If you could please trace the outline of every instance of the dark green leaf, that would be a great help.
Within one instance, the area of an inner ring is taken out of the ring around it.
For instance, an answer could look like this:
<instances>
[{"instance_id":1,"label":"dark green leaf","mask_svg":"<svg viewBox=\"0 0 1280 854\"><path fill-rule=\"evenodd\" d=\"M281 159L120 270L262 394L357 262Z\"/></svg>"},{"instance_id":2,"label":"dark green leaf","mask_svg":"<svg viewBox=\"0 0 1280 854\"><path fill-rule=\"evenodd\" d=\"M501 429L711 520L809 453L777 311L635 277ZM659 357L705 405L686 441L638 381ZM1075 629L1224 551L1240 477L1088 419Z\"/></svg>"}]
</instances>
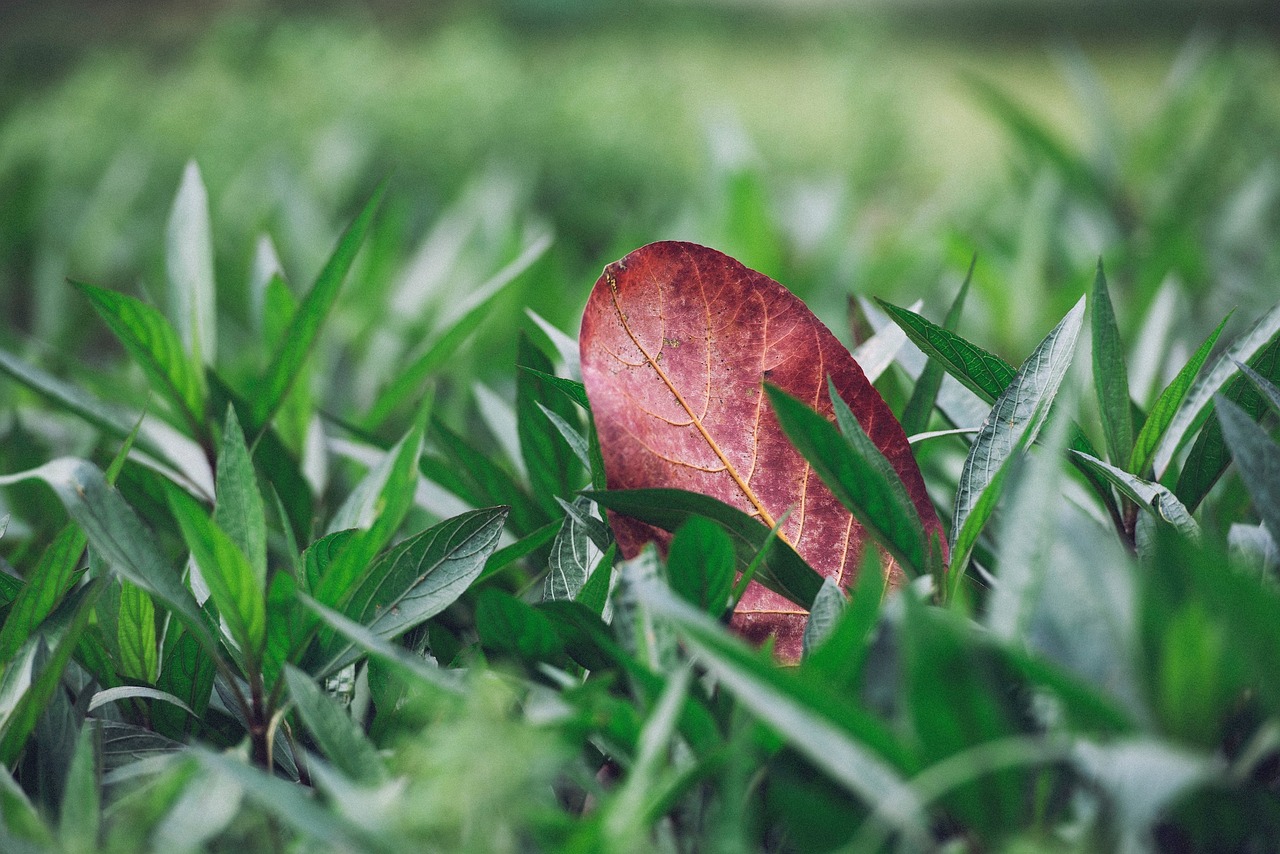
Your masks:
<instances>
[{"instance_id":1,"label":"dark green leaf","mask_svg":"<svg viewBox=\"0 0 1280 854\"><path fill-rule=\"evenodd\" d=\"M55 609L72 587L87 540L80 527L73 523L63 528L44 551L39 561L28 577L27 582L18 592L0 630L0 662L8 661L37 628Z\"/></svg>"},{"instance_id":2,"label":"dark green leaf","mask_svg":"<svg viewBox=\"0 0 1280 854\"><path fill-rule=\"evenodd\" d=\"M720 525L704 517L693 516L680 526L672 540L667 557L667 577L672 590L689 602L718 620L728 608L737 563L732 540Z\"/></svg>"},{"instance_id":3,"label":"dark green leaf","mask_svg":"<svg viewBox=\"0 0 1280 854\"><path fill-rule=\"evenodd\" d=\"M1224 437L1235 458L1240 476L1253 501L1255 508L1275 542L1280 544L1280 448L1260 426L1238 406L1232 403L1223 396L1218 394L1215 398L1218 419L1222 426Z\"/></svg>"},{"instance_id":4,"label":"dark green leaf","mask_svg":"<svg viewBox=\"0 0 1280 854\"><path fill-rule=\"evenodd\" d=\"M1120 490L1126 497L1161 521L1171 524L1188 537L1197 537L1201 531L1187 509L1174 494L1161 484L1143 480L1103 461L1077 451L1071 453L1081 459Z\"/></svg>"},{"instance_id":5,"label":"dark green leaf","mask_svg":"<svg viewBox=\"0 0 1280 854\"><path fill-rule=\"evenodd\" d=\"M571 496L581 485L581 469L571 446L543 413L541 407L545 406L565 420L576 417L573 405L558 394L551 395L547 386L537 375L529 371L518 371L517 376L516 407L520 445L534 499L548 515L555 516L560 511L555 498ZM553 371L550 361L521 331L517 347L517 364L545 373Z\"/></svg>"},{"instance_id":6,"label":"dark green leaf","mask_svg":"<svg viewBox=\"0 0 1280 854\"><path fill-rule=\"evenodd\" d=\"M216 489L217 499L212 520L224 532L246 557L255 575L257 587L264 589L266 582L266 527L264 505L258 490L254 468L233 406L228 405L222 441L217 460Z\"/></svg>"},{"instance_id":7,"label":"dark green leaf","mask_svg":"<svg viewBox=\"0 0 1280 854\"><path fill-rule=\"evenodd\" d=\"M488 649L515 656L528 662L551 661L562 653L563 647L549 619L538 610L502 591L488 587L478 596L476 604L476 629L482 644Z\"/></svg>"},{"instance_id":8,"label":"dark green leaf","mask_svg":"<svg viewBox=\"0 0 1280 854\"><path fill-rule=\"evenodd\" d=\"M159 666L156 627L156 615L153 601L146 591L122 578L120 582L120 593L117 630L121 675L125 678L148 684L154 683Z\"/></svg>"},{"instance_id":9,"label":"dark green leaf","mask_svg":"<svg viewBox=\"0 0 1280 854\"><path fill-rule=\"evenodd\" d=\"M255 435L267 425L285 398L304 365L358 252L385 191L384 183L376 191L344 233L311 289L303 299L277 349L253 399L251 416L247 421L248 433Z\"/></svg>"},{"instance_id":10,"label":"dark green leaf","mask_svg":"<svg viewBox=\"0 0 1280 854\"><path fill-rule=\"evenodd\" d=\"M161 704L154 707L152 714L158 730L167 736L181 740L192 732L203 717L211 694L216 666L214 661L190 633L175 625L170 627L166 638L162 668L156 683L157 688L176 697L192 711L190 715L169 704Z\"/></svg>"},{"instance_id":11,"label":"dark green leaf","mask_svg":"<svg viewBox=\"0 0 1280 854\"><path fill-rule=\"evenodd\" d=\"M590 609L594 613L601 616L605 613L617 551L617 544L612 542L590 574L576 597L576 601Z\"/></svg>"},{"instance_id":12,"label":"dark green leaf","mask_svg":"<svg viewBox=\"0 0 1280 854\"><path fill-rule=\"evenodd\" d=\"M932 323L916 313L880 300L876 301L926 355L942 364L946 371L987 402L993 402L1013 380L1016 370L1007 362L942 327Z\"/></svg>"},{"instance_id":13,"label":"dark green leaf","mask_svg":"<svg viewBox=\"0 0 1280 854\"><path fill-rule=\"evenodd\" d=\"M557 376L549 372L539 370L522 364L517 370L531 374L550 387L558 390L569 399L586 411L590 413L590 406L584 384L580 381Z\"/></svg>"},{"instance_id":14,"label":"dark green leaf","mask_svg":"<svg viewBox=\"0 0 1280 854\"><path fill-rule=\"evenodd\" d=\"M604 507L674 533L690 517L703 516L720 524L733 541L740 568L748 566L770 536L770 529L760 524L759 520L739 510L708 496L676 489L641 489L610 491L587 491L582 494ZM803 607L809 607L821 586L822 579L786 542L776 542L769 550L761 566L757 580Z\"/></svg>"},{"instance_id":15,"label":"dark green leaf","mask_svg":"<svg viewBox=\"0 0 1280 854\"><path fill-rule=\"evenodd\" d=\"M839 586L830 578L824 578L823 586L816 598L805 625L802 641L803 655L807 658L810 654L827 640L834 630L847 604L846 598Z\"/></svg>"},{"instance_id":16,"label":"dark green leaf","mask_svg":"<svg viewBox=\"0 0 1280 854\"><path fill-rule=\"evenodd\" d=\"M832 423L804 404L774 386L766 384L765 388L782 430L836 497L877 541L892 553L910 577L928 574L923 525L896 471L848 412L848 408L833 387L831 399L838 417L843 414L840 425L846 432L843 436Z\"/></svg>"},{"instance_id":17,"label":"dark green leaf","mask_svg":"<svg viewBox=\"0 0 1280 854\"><path fill-rule=\"evenodd\" d=\"M1091 298L1091 316L1093 375L1109 458L1116 467L1123 467L1130 458L1133 448L1132 405L1123 343L1121 339L1101 262L1099 262Z\"/></svg>"},{"instance_id":18,"label":"dark green leaf","mask_svg":"<svg viewBox=\"0 0 1280 854\"><path fill-rule=\"evenodd\" d=\"M59 841L64 851L92 852L99 849L99 834L101 815L101 777L97 751L98 729L87 719L80 729L63 793L58 830Z\"/></svg>"},{"instance_id":19,"label":"dark green leaf","mask_svg":"<svg viewBox=\"0 0 1280 854\"><path fill-rule=\"evenodd\" d=\"M600 551L588 535L587 527L578 516L567 514L556 537L552 543L549 558L549 572L544 581L542 597L546 601L576 599L593 567L600 559ZM588 513L592 504L587 498L577 497L573 504L584 513Z\"/></svg>"},{"instance_id":20,"label":"dark green leaf","mask_svg":"<svg viewBox=\"0 0 1280 854\"><path fill-rule=\"evenodd\" d=\"M553 541L563 523L556 521L547 524L512 544L496 550L488 559L482 572L474 584L483 582L497 574L517 561L535 552Z\"/></svg>"},{"instance_id":21,"label":"dark green leaf","mask_svg":"<svg viewBox=\"0 0 1280 854\"><path fill-rule=\"evenodd\" d=\"M930 359L918 378L901 419L902 427L909 437L927 429L945 373L943 366L935 359ZM945 331L955 331L972 280L977 258L976 253L971 260L966 276L949 309L942 326Z\"/></svg>"}]
</instances>

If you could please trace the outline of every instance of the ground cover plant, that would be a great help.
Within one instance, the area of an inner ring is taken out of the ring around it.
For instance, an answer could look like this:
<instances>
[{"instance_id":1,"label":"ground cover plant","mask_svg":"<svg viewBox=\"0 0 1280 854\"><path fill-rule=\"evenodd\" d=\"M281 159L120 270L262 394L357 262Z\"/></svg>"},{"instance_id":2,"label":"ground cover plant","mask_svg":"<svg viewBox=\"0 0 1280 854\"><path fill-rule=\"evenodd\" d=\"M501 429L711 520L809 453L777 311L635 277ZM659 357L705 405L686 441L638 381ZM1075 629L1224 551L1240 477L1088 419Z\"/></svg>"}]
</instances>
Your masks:
<instances>
[{"instance_id":1,"label":"ground cover plant","mask_svg":"<svg viewBox=\"0 0 1280 854\"><path fill-rule=\"evenodd\" d=\"M1275 299L1275 149L1219 149L1249 95L1201 97L1235 60L1210 55L1173 85L1155 131L1095 159L1062 141L998 89L978 87L1016 141L1023 168L980 229L984 254L951 259L941 310L851 299L852 352L753 259L784 258L785 230L760 197L761 174L737 174L732 214L693 228L720 232L747 266L700 244L661 242L595 259L606 270L570 285L585 313L557 326L534 310L495 328L507 305L565 270L541 216L517 207L467 233L467 197L428 232L430 252L405 253L394 177L363 200L313 278L292 281L269 233L260 239L240 310L226 311L208 188L193 162L164 206L162 252L147 291L73 278L53 300L84 310L54 337L93 345L52 352L9 329L0 357L5 406L0 553L0 848L7 850L873 851L882 850L1269 850L1280 837L1280 559L1280 306ZM1085 254L1080 232L1106 237L1103 262ZM1242 297L1235 313L1220 305L1219 275ZM450 274L471 285L460 300L439 283ZM873 268L904 269L896 243Z\"/></svg>"}]
</instances>

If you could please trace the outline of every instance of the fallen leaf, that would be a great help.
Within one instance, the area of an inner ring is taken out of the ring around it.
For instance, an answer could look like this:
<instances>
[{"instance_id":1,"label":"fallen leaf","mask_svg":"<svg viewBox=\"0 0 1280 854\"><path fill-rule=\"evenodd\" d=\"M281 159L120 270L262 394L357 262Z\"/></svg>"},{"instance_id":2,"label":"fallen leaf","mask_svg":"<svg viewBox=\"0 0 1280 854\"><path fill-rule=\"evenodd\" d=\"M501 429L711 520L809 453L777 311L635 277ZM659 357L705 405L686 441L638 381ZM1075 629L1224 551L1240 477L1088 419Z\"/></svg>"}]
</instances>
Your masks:
<instances>
[{"instance_id":1,"label":"fallen leaf","mask_svg":"<svg viewBox=\"0 0 1280 854\"><path fill-rule=\"evenodd\" d=\"M833 420L827 385L828 375L867 433L900 476L928 534L946 540L902 428L849 352L800 300L780 284L717 251L691 243L659 242L641 248L605 268L587 302L580 334L582 373L599 436L609 489L678 488L713 496L750 514L770 527L790 509L780 533L818 572L846 588L855 580L866 534L784 436L761 388L766 379ZM738 607L731 625L754 643L775 635L778 658L790 662L799 658L807 611L778 594L752 582ZM666 534L628 517L615 516L613 522L620 552L630 558L649 540L665 544ZM901 583L902 571L885 557L891 583Z\"/></svg>"}]
</instances>

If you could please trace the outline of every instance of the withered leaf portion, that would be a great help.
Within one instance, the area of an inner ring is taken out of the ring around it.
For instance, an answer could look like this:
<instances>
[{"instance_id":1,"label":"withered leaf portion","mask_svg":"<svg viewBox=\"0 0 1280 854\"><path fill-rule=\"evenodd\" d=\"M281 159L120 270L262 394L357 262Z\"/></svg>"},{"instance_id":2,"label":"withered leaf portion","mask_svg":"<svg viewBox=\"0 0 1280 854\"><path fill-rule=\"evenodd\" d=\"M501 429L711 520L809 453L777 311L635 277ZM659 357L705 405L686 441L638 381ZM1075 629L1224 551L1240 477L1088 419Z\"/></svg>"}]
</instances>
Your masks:
<instances>
[{"instance_id":1,"label":"withered leaf portion","mask_svg":"<svg viewBox=\"0 0 1280 854\"><path fill-rule=\"evenodd\" d=\"M710 495L741 509L771 526L790 509L781 534L817 571L848 588L860 564L865 533L784 436L761 388L766 380L833 419L827 384L828 375L871 439L898 472L929 533L942 531L902 428L850 354L800 300L775 281L714 250L691 243L661 242L642 247L606 268L588 299L580 334L582 373L599 435L609 489L673 487ZM806 611L753 582L732 618L735 629L756 642L774 634L780 659L792 660L799 657ZM624 517L615 517L614 525L622 555L630 557L661 532ZM902 572L890 565L891 579Z\"/></svg>"}]
</instances>

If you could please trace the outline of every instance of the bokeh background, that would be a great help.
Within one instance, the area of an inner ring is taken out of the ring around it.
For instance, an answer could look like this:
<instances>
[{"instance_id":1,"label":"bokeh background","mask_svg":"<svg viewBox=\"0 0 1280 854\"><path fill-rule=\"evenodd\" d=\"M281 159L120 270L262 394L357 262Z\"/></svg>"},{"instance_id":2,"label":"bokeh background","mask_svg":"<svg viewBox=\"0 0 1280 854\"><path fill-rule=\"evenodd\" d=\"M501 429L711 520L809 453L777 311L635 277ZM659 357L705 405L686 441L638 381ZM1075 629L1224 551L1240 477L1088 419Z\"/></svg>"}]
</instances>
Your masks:
<instances>
[{"instance_id":1,"label":"bokeh background","mask_svg":"<svg viewBox=\"0 0 1280 854\"><path fill-rule=\"evenodd\" d=\"M1280 5L1273 2L830 2L498 0L483 3L45 2L7 0L0 12L0 297L3 344L52 369L87 373L117 352L65 280L69 277L163 299L165 219L185 164L194 159L208 186L226 359L235 359L234 330L253 327L253 266L268 238L297 292L308 286L349 217L384 178L390 189L373 242L346 292L334 335L351 345L327 355L325 367L359 404L377 394L381 363L404 357L538 233L550 231L553 246L499 303L467 352L448 367L460 377L510 376L514 335L528 306L572 336L587 292L603 264L648 241L678 237L715 245L793 287L851 344L860 318L847 319L850 294L876 295L940 314L976 252L978 264L964 332L1017 362L1078 296L1104 258L1125 333L1151 343L1152 357L1133 369L1140 402L1231 305L1254 317L1280 292Z\"/></svg>"}]
</instances>

